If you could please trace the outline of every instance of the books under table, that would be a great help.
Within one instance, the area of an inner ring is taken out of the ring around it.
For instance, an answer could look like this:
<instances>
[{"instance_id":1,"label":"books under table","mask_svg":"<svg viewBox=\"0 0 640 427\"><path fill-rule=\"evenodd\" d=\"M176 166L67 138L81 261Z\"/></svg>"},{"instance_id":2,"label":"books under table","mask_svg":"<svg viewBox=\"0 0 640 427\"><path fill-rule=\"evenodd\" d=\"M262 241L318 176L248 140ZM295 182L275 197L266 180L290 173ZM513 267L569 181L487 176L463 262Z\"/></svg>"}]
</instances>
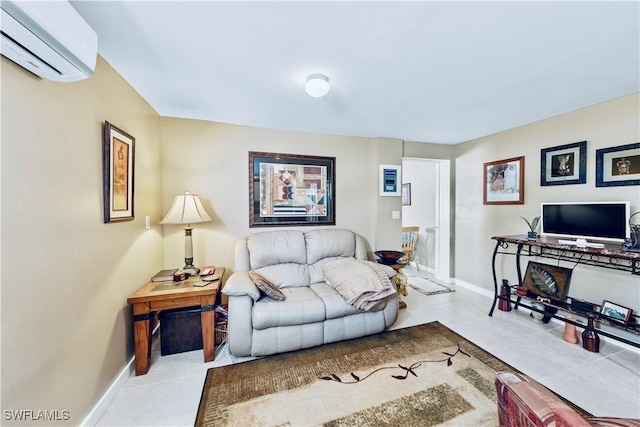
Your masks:
<instances>
[{"instance_id":1,"label":"books under table","mask_svg":"<svg viewBox=\"0 0 640 427\"><path fill-rule=\"evenodd\" d=\"M175 268L173 269L165 269L160 271L151 278L151 281L155 282L172 281L173 281L174 275L178 270L179 269Z\"/></svg>"}]
</instances>

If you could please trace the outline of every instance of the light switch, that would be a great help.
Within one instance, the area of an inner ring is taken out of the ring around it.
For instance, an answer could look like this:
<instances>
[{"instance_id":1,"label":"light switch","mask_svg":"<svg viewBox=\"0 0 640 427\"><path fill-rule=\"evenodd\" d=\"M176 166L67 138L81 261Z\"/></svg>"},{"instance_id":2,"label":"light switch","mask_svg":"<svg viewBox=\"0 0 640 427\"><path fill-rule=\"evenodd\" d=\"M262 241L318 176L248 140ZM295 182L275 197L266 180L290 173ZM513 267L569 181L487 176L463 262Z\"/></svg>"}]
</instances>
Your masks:
<instances>
[{"instance_id":1,"label":"light switch","mask_svg":"<svg viewBox=\"0 0 640 427\"><path fill-rule=\"evenodd\" d=\"M400 211L392 211L392 219L400 219Z\"/></svg>"},{"instance_id":2,"label":"light switch","mask_svg":"<svg viewBox=\"0 0 640 427\"><path fill-rule=\"evenodd\" d=\"M146 229L150 229L151 226L150 221L150 216L145 216L145 227Z\"/></svg>"}]
</instances>

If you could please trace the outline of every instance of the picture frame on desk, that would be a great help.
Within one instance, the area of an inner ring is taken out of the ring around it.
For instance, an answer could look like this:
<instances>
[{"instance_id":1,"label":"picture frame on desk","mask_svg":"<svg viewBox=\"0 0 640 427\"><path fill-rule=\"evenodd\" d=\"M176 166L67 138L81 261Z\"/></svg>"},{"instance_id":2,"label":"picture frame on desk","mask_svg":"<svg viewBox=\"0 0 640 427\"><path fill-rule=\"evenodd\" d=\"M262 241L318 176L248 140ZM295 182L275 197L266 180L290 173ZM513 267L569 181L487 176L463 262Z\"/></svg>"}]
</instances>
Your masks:
<instances>
[{"instance_id":1,"label":"picture frame on desk","mask_svg":"<svg viewBox=\"0 0 640 427\"><path fill-rule=\"evenodd\" d=\"M616 322L621 323L626 325L630 320L633 311L631 308L625 307L607 300L604 300L601 306L600 315L603 316L609 320Z\"/></svg>"}]
</instances>

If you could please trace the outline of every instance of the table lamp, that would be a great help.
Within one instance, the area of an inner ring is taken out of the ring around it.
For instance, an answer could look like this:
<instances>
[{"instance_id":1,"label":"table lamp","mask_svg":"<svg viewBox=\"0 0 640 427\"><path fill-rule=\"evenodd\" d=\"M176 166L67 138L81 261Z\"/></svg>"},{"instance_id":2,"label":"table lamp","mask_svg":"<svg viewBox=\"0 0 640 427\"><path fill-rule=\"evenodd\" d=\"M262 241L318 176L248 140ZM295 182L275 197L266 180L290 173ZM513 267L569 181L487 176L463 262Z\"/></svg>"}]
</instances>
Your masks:
<instances>
[{"instance_id":1,"label":"table lamp","mask_svg":"<svg viewBox=\"0 0 640 427\"><path fill-rule=\"evenodd\" d=\"M161 224L188 224L185 228L185 264L183 271L192 275L198 275L200 270L193 265L193 256L192 233L191 224L196 223L208 222L212 221L211 217L206 212L197 194L191 194L185 191L185 194L180 194L175 197L172 207L160 223Z\"/></svg>"}]
</instances>

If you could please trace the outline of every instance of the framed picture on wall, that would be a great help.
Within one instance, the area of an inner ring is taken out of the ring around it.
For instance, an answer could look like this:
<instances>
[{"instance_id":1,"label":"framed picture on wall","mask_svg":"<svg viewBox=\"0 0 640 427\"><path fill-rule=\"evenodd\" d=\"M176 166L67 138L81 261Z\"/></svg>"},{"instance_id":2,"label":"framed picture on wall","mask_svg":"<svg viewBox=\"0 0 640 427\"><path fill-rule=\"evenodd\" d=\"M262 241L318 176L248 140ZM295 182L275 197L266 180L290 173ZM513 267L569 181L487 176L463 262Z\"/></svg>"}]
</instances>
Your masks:
<instances>
[{"instance_id":1,"label":"framed picture on wall","mask_svg":"<svg viewBox=\"0 0 640 427\"><path fill-rule=\"evenodd\" d=\"M401 166L397 165L380 165L379 184L379 196L401 196Z\"/></svg>"},{"instance_id":2,"label":"framed picture on wall","mask_svg":"<svg viewBox=\"0 0 640 427\"><path fill-rule=\"evenodd\" d=\"M249 227L321 225L335 225L335 157L327 157L261 152L249 152Z\"/></svg>"},{"instance_id":3,"label":"framed picture on wall","mask_svg":"<svg viewBox=\"0 0 640 427\"><path fill-rule=\"evenodd\" d=\"M103 199L104 223L130 220L134 220L134 177L135 155L135 138L105 120L103 131Z\"/></svg>"},{"instance_id":4,"label":"framed picture on wall","mask_svg":"<svg viewBox=\"0 0 640 427\"><path fill-rule=\"evenodd\" d=\"M411 184L409 183L404 183L406 184L402 184L402 205L405 206L410 206L411 204Z\"/></svg>"},{"instance_id":5,"label":"framed picture on wall","mask_svg":"<svg viewBox=\"0 0 640 427\"><path fill-rule=\"evenodd\" d=\"M621 186L640 185L640 143L630 144L596 150L596 187Z\"/></svg>"},{"instance_id":6,"label":"framed picture on wall","mask_svg":"<svg viewBox=\"0 0 640 427\"><path fill-rule=\"evenodd\" d=\"M541 151L541 171L540 186L558 185L579 184L586 184L586 155L587 141L583 141L575 143L569 144L543 149Z\"/></svg>"},{"instance_id":7,"label":"framed picture on wall","mask_svg":"<svg viewBox=\"0 0 640 427\"><path fill-rule=\"evenodd\" d=\"M488 205L519 204L524 204L524 156L484 163L483 168L483 204Z\"/></svg>"}]
</instances>

